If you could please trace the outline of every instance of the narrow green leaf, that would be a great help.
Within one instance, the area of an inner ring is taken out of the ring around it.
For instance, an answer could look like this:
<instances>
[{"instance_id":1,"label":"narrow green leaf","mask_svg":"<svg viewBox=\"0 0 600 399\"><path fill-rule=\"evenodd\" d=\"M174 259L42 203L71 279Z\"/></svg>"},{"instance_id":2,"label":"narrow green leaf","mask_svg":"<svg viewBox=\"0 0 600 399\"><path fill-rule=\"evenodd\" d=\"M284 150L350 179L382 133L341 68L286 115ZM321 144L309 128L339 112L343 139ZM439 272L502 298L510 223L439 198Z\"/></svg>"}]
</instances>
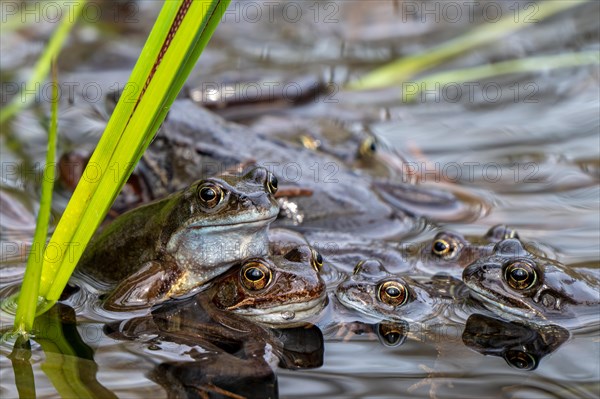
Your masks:
<instances>
[{"instance_id":1,"label":"narrow green leaf","mask_svg":"<svg viewBox=\"0 0 600 399\"><path fill-rule=\"evenodd\" d=\"M588 52L570 53L546 56L530 57L523 59L512 60L469 68L442 72L429 75L403 86L402 101L407 102L413 101L420 92L425 89L430 90L443 85L451 83L457 83L480 80L503 75L518 73L532 72L544 70L573 67L600 63L600 52L596 51L586 51Z\"/></svg>"},{"instance_id":2,"label":"narrow green leaf","mask_svg":"<svg viewBox=\"0 0 600 399\"><path fill-rule=\"evenodd\" d=\"M99 178L95 181L83 179L77 187L48 245L59 255L52 258L45 256L40 289L40 295L53 302L58 299L87 244L108 211L114 200L153 137L190 72L229 4L229 0L207 0L201 1L182 0L165 2L163 8L133 71L125 92L121 97L88 166L101 171ZM132 94L136 94L134 101L126 101Z\"/></svg>"},{"instance_id":3,"label":"narrow green leaf","mask_svg":"<svg viewBox=\"0 0 600 399\"><path fill-rule=\"evenodd\" d=\"M25 273L18 300L14 327L15 331L23 335L31 331L36 313L36 309L38 302L38 295L42 270L42 250L47 239L51 208L53 188L55 179L55 169L56 147L58 124L58 104L59 94L56 61L52 61L52 87L51 114L45 167L42 182L41 199L32 246L29 254Z\"/></svg>"},{"instance_id":4,"label":"narrow green leaf","mask_svg":"<svg viewBox=\"0 0 600 399\"><path fill-rule=\"evenodd\" d=\"M7 106L0 111L0 125L10 118L15 114L28 105L47 76L51 64L51 60L56 59L71 29L75 24L82 10L86 3L86 0L74 2L72 9L70 7L68 13L65 9L63 13L64 16L55 32L53 34L45 50L35 66L33 74L25 86L25 90L15 96Z\"/></svg>"},{"instance_id":5,"label":"narrow green leaf","mask_svg":"<svg viewBox=\"0 0 600 399\"><path fill-rule=\"evenodd\" d=\"M490 43L526 27L533 22L527 18L519 18L515 20L514 15L508 15L494 23L485 23L458 37L435 47L425 53L408 56L383 66L348 84L347 88L353 90L364 90L375 89L401 83L426 70L436 66L448 60L482 45ZM567 9L577 6L590 0L560 0L556 1L548 1L537 3L537 11L533 17L536 21L540 21Z\"/></svg>"}]
</instances>

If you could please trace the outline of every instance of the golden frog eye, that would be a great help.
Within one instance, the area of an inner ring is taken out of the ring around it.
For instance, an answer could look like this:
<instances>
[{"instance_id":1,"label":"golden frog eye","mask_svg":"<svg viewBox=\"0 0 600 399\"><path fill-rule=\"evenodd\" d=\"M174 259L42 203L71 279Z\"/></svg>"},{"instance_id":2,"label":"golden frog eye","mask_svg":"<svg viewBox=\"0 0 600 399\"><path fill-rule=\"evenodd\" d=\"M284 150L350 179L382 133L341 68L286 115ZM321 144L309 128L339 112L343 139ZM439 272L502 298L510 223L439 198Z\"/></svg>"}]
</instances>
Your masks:
<instances>
[{"instance_id":1,"label":"golden frog eye","mask_svg":"<svg viewBox=\"0 0 600 399\"><path fill-rule=\"evenodd\" d=\"M268 286L272 278L272 272L266 265L258 261L250 261L242 267L240 272L241 278L241 282L246 289L254 291L263 289Z\"/></svg>"},{"instance_id":2,"label":"golden frog eye","mask_svg":"<svg viewBox=\"0 0 600 399\"><path fill-rule=\"evenodd\" d=\"M403 305L407 302L409 297L407 288L401 283L397 281L387 281L380 284L379 286L377 295L379 300L384 303L394 307Z\"/></svg>"},{"instance_id":3,"label":"golden frog eye","mask_svg":"<svg viewBox=\"0 0 600 399\"><path fill-rule=\"evenodd\" d=\"M267 179L267 188L269 192L273 195L275 195L278 189L278 181L277 177L274 174L270 173Z\"/></svg>"},{"instance_id":4,"label":"golden frog eye","mask_svg":"<svg viewBox=\"0 0 600 399\"><path fill-rule=\"evenodd\" d=\"M365 262L365 260L358 261L354 268L352 274L355 275L359 274L361 270L363 265Z\"/></svg>"},{"instance_id":5,"label":"golden frog eye","mask_svg":"<svg viewBox=\"0 0 600 399\"><path fill-rule=\"evenodd\" d=\"M359 149L359 155L362 157L369 157L374 155L377 151L377 145L375 137L370 136L361 142Z\"/></svg>"},{"instance_id":6,"label":"golden frog eye","mask_svg":"<svg viewBox=\"0 0 600 399\"><path fill-rule=\"evenodd\" d=\"M320 141L308 135L303 135L301 136L300 137L300 141L303 146L308 149L313 150L313 151L318 149L321 145Z\"/></svg>"},{"instance_id":7,"label":"golden frog eye","mask_svg":"<svg viewBox=\"0 0 600 399\"><path fill-rule=\"evenodd\" d=\"M209 209L215 208L222 201L224 194L222 189L216 184L211 182L207 182L199 186L198 191L198 196L203 206Z\"/></svg>"},{"instance_id":8,"label":"golden frog eye","mask_svg":"<svg viewBox=\"0 0 600 399\"><path fill-rule=\"evenodd\" d=\"M528 353L518 350L509 350L504 354L504 358L511 367L521 370L526 370L531 371L537 368L538 363L534 356Z\"/></svg>"},{"instance_id":9,"label":"golden frog eye","mask_svg":"<svg viewBox=\"0 0 600 399\"><path fill-rule=\"evenodd\" d=\"M447 259L452 258L455 254L457 247L458 246L454 243L444 239L438 239L433 242L431 250L433 254L442 258L446 258Z\"/></svg>"},{"instance_id":10,"label":"golden frog eye","mask_svg":"<svg viewBox=\"0 0 600 399\"><path fill-rule=\"evenodd\" d=\"M537 281L537 273L533 264L529 261L519 260L508 264L504 271L504 279L513 289L520 290L525 290L534 286Z\"/></svg>"},{"instance_id":11,"label":"golden frog eye","mask_svg":"<svg viewBox=\"0 0 600 399\"><path fill-rule=\"evenodd\" d=\"M314 270L318 273L322 270L323 264L323 259L320 253L316 251L313 249L311 249L312 256L311 257L311 264Z\"/></svg>"}]
</instances>

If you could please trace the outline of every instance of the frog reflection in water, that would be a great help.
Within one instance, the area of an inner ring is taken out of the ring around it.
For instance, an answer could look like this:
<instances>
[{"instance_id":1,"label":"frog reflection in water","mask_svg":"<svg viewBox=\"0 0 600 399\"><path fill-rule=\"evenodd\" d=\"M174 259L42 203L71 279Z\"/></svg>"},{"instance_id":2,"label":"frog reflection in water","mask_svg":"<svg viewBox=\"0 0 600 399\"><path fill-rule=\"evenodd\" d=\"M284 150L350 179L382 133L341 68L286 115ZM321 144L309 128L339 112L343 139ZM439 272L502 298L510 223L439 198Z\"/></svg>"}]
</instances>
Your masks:
<instances>
[{"instance_id":1,"label":"frog reflection in water","mask_svg":"<svg viewBox=\"0 0 600 399\"><path fill-rule=\"evenodd\" d=\"M85 252L78 266L79 271L102 282L111 284L119 283L106 300L103 306L110 310L130 309L138 307L145 307L161 299L184 294L227 270L235 262L251 255L261 255L268 252L268 226L276 218L279 208L274 196L277 189L277 179L265 169L259 167L251 170L243 176L225 175L200 181L164 199L141 207L124 214L113 222L93 240Z\"/></svg>"},{"instance_id":2,"label":"frog reflection in water","mask_svg":"<svg viewBox=\"0 0 600 399\"><path fill-rule=\"evenodd\" d=\"M499 242L495 247L493 254L479 259L464 269L463 280L477 299L481 299L484 304L492 310L502 313L514 314L524 317L536 317L541 319L554 318L569 318L584 314L586 309L597 314L600 303L600 282L594 277L569 268L555 261L535 255L527 251L518 239L510 239Z\"/></svg>"},{"instance_id":3,"label":"frog reflection in water","mask_svg":"<svg viewBox=\"0 0 600 399\"><path fill-rule=\"evenodd\" d=\"M435 274L443 272L460 278L463 268L483 256L489 255L493 252L494 244L502 240L510 238L519 238L518 233L514 230L504 225L495 225L489 229L483 237L466 237L459 233L451 231L441 231L431 240L422 245L418 254L419 258L416 264L417 271L427 274Z\"/></svg>"},{"instance_id":4,"label":"frog reflection in water","mask_svg":"<svg viewBox=\"0 0 600 399\"><path fill-rule=\"evenodd\" d=\"M352 275L340 284L336 291L336 296L343 305L378 319L414 322L424 322L440 316L444 309L444 304L464 302L468 297L468 291L461 281L446 275L440 276L435 276L430 280L422 281L406 276L390 274L378 260L365 260L357 264Z\"/></svg>"},{"instance_id":5,"label":"frog reflection in water","mask_svg":"<svg viewBox=\"0 0 600 399\"><path fill-rule=\"evenodd\" d=\"M530 371L536 369L543 357L553 352L571 336L567 330L559 326L550 324L541 326L519 322L511 322L479 314L473 314L467 320L462 337L464 344L470 348L485 355L489 355L503 357L510 366L517 369Z\"/></svg>"}]
</instances>

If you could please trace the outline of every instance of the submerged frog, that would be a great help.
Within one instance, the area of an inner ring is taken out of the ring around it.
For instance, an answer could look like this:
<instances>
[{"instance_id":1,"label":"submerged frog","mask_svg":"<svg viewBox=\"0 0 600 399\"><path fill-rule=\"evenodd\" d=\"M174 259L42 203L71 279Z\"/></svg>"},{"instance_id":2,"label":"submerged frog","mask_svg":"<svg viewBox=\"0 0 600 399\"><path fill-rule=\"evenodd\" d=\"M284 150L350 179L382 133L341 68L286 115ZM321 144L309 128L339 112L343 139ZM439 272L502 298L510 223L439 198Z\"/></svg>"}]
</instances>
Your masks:
<instances>
[{"instance_id":1,"label":"submerged frog","mask_svg":"<svg viewBox=\"0 0 600 399\"><path fill-rule=\"evenodd\" d=\"M345 122L337 120L319 118L315 119L305 118L291 118L287 115L283 117L269 115L254 122L251 127L265 135L297 144L311 150L320 152L334 157L349 167L379 178L400 178L406 182L412 182L412 177L408 171L405 157L400 154L371 131L366 123L356 122Z\"/></svg>"},{"instance_id":2,"label":"submerged frog","mask_svg":"<svg viewBox=\"0 0 600 399\"><path fill-rule=\"evenodd\" d=\"M251 170L242 176L228 175L202 180L164 199L133 210L122 215L101 232L89 245L78 265L79 271L101 282L110 284L119 283L106 300L104 308L111 309L145 307L161 299L184 294L227 270L232 263L253 255L262 255L268 252L268 226L276 218L279 208L274 196L277 190L277 178L265 169L259 167Z\"/></svg>"},{"instance_id":3,"label":"submerged frog","mask_svg":"<svg viewBox=\"0 0 600 399\"><path fill-rule=\"evenodd\" d=\"M459 233L451 231L442 231L436 234L432 240L424 243L417 252L416 271L427 274L436 274L440 272L446 273L454 276L459 277L465 267L481 257L490 255L493 252L494 244L504 239L519 237L518 233L505 225L495 225L489 229L483 237L466 237Z\"/></svg>"},{"instance_id":4,"label":"submerged frog","mask_svg":"<svg viewBox=\"0 0 600 399\"><path fill-rule=\"evenodd\" d=\"M470 289L473 295L493 311L517 315L522 317L546 319L551 318L570 318L582 315L588 310L597 315L600 308L600 281L593 276L582 273L553 260L535 255L525 249L522 243L516 239L509 239L497 243L491 256L481 258L470 265L463 272L463 280Z\"/></svg>"},{"instance_id":5,"label":"submerged frog","mask_svg":"<svg viewBox=\"0 0 600 399\"><path fill-rule=\"evenodd\" d=\"M424 322L436 318L445 310L443 305L465 303L468 297L468 291L461 281L446 275L435 276L431 279L422 281L408 276L391 274L385 268L378 260L365 260L357 264L352 275L337 287L336 296L343 305L379 319L414 322Z\"/></svg>"}]
</instances>

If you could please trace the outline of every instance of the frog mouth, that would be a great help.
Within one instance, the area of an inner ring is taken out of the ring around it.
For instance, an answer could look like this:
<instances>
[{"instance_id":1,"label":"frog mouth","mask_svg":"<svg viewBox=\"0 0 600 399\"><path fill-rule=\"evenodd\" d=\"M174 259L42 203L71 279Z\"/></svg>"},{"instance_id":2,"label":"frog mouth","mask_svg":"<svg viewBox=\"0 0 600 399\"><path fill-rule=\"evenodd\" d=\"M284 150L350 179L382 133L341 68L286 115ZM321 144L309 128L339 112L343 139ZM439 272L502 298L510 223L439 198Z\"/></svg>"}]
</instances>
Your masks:
<instances>
[{"instance_id":1,"label":"frog mouth","mask_svg":"<svg viewBox=\"0 0 600 399\"><path fill-rule=\"evenodd\" d=\"M478 286L473 284L468 284L468 286L471 291L471 295L482 302L486 307L492 310L497 309L503 313L507 313L524 317L543 317L543 315L537 310L531 306L523 302L519 302L511 297L499 294L497 295L492 295ZM509 306L505 304L501 302L509 302Z\"/></svg>"},{"instance_id":2,"label":"frog mouth","mask_svg":"<svg viewBox=\"0 0 600 399\"><path fill-rule=\"evenodd\" d=\"M254 321L276 325L297 323L317 314L327 305L328 300L325 291L319 297L303 302L289 302L267 308L256 308L236 309L234 312Z\"/></svg>"},{"instance_id":3,"label":"frog mouth","mask_svg":"<svg viewBox=\"0 0 600 399\"><path fill-rule=\"evenodd\" d=\"M205 229L209 230L223 228L229 228L239 226L250 227L253 225L260 226L272 223L277 217L277 215L271 216L259 219L255 219L246 221L237 221L226 223L207 225L195 226L191 226L188 228L197 229Z\"/></svg>"},{"instance_id":4,"label":"frog mouth","mask_svg":"<svg viewBox=\"0 0 600 399\"><path fill-rule=\"evenodd\" d=\"M223 226L224 227L228 226L245 225L258 224L256 225L263 224L273 222L277 217L277 215L273 216L271 216L260 219L251 220L238 222L225 223L214 225L214 227L219 227Z\"/></svg>"}]
</instances>

